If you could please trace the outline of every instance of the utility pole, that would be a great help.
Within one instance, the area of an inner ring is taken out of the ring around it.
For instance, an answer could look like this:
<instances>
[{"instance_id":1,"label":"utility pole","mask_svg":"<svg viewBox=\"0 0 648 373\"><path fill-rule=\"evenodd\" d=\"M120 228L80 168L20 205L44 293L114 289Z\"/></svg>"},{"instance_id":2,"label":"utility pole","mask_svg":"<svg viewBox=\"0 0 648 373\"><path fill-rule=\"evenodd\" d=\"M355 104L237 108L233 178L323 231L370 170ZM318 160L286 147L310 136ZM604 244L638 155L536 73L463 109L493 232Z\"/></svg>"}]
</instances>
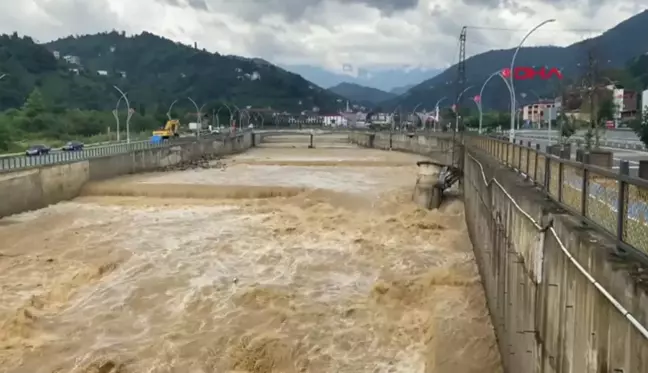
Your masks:
<instances>
[{"instance_id":1,"label":"utility pole","mask_svg":"<svg viewBox=\"0 0 648 373\"><path fill-rule=\"evenodd\" d=\"M456 134L459 129L459 121L460 109L462 105L461 100L463 94L465 90L464 86L466 82L465 59L466 50L465 50L467 30L467 26L463 26L459 38L460 45L459 48L459 56L457 68L457 79L455 83L456 96L455 97L455 114L456 118L455 131L453 131L452 163L455 164L455 148Z\"/></svg>"},{"instance_id":2,"label":"utility pole","mask_svg":"<svg viewBox=\"0 0 648 373\"><path fill-rule=\"evenodd\" d=\"M587 141L587 145L591 150L592 138L594 136L597 129L597 107L598 103L597 96L597 61L595 57L593 47L590 47L588 51L588 87L590 111L590 128ZM597 138L598 134L596 134Z\"/></svg>"}]
</instances>

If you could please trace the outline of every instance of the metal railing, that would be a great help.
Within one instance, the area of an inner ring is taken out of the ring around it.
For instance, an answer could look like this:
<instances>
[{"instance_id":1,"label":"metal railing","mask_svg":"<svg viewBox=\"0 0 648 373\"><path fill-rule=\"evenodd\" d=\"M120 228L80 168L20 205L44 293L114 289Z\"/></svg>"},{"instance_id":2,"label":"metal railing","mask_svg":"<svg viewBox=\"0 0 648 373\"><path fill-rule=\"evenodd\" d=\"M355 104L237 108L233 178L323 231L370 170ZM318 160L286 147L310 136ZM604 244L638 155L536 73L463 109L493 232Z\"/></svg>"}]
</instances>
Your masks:
<instances>
[{"instance_id":1,"label":"metal railing","mask_svg":"<svg viewBox=\"0 0 648 373\"><path fill-rule=\"evenodd\" d=\"M643 262L648 264L648 181L629 176L629 165L627 161L622 161L618 173L608 169L589 164L589 158L586 153L584 163L561 158L540 150L539 145L533 148L522 143L512 143L506 140L477 136L465 137L466 144L482 150L497 158L500 162L523 174L526 179L532 182L545 192L550 198L582 220L585 224L597 228L615 240L619 249Z\"/></svg>"},{"instance_id":2,"label":"metal railing","mask_svg":"<svg viewBox=\"0 0 648 373\"><path fill-rule=\"evenodd\" d=\"M128 143L117 143L108 145L87 147L83 150L75 151L62 151L58 150L45 155L0 157L0 173L40 167L48 165L74 162L89 159L119 154L127 153L140 150L172 146L182 144L189 142L197 141L197 137L180 137L182 138L168 140L158 143L154 143L150 141L140 141ZM230 133L203 136L201 139L216 139L229 137ZM248 131L243 131L238 134L240 134Z\"/></svg>"}]
</instances>

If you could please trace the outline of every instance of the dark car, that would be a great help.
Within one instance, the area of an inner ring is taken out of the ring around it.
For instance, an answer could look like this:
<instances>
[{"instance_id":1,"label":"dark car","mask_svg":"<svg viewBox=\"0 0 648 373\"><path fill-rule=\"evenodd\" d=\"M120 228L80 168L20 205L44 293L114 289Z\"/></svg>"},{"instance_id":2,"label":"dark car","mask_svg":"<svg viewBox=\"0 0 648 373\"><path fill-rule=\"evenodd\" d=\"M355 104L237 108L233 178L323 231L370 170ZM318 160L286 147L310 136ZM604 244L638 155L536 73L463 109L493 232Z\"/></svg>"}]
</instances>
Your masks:
<instances>
[{"instance_id":1,"label":"dark car","mask_svg":"<svg viewBox=\"0 0 648 373\"><path fill-rule=\"evenodd\" d=\"M63 151L80 151L84 149L84 144L80 142L71 141L71 142L66 143L62 148Z\"/></svg>"},{"instance_id":2,"label":"dark car","mask_svg":"<svg viewBox=\"0 0 648 373\"><path fill-rule=\"evenodd\" d=\"M47 154L50 152L51 148L47 146L42 144L37 144L39 145L33 145L29 147L26 151L26 156L34 156Z\"/></svg>"}]
</instances>

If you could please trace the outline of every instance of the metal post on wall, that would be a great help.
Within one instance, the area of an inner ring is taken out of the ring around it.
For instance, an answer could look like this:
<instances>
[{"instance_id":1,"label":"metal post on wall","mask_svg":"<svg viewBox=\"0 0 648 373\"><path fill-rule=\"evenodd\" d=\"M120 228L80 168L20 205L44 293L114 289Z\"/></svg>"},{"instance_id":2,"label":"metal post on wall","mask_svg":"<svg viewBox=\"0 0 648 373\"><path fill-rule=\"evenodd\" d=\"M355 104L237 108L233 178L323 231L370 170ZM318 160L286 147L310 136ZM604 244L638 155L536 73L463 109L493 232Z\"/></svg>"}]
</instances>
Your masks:
<instances>
[{"instance_id":1,"label":"metal post on wall","mask_svg":"<svg viewBox=\"0 0 648 373\"><path fill-rule=\"evenodd\" d=\"M628 201L627 200L628 192L627 194L628 186L628 182L620 178L619 183L617 206L617 238L620 242L624 242L624 229L627 212ZM626 160L621 160L619 167L619 174L623 176L629 176L629 162Z\"/></svg>"}]
</instances>

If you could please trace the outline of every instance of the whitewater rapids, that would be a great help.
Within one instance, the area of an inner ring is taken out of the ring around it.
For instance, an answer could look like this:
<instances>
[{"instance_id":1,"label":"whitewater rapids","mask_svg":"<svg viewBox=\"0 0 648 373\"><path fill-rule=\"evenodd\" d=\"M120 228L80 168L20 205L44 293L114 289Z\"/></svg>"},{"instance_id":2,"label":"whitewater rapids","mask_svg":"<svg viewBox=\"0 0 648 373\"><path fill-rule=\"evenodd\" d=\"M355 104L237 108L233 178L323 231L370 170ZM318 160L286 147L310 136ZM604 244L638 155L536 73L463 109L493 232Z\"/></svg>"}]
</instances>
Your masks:
<instances>
[{"instance_id":1,"label":"whitewater rapids","mask_svg":"<svg viewBox=\"0 0 648 373\"><path fill-rule=\"evenodd\" d=\"M214 168L138 175L89 185L78 199L0 220L0 371L14 373L102 373L323 372L484 373L501 372L499 357L459 199L451 200L438 211L422 211L410 202L419 156L338 146L334 149L263 148L214 163Z\"/></svg>"}]
</instances>

